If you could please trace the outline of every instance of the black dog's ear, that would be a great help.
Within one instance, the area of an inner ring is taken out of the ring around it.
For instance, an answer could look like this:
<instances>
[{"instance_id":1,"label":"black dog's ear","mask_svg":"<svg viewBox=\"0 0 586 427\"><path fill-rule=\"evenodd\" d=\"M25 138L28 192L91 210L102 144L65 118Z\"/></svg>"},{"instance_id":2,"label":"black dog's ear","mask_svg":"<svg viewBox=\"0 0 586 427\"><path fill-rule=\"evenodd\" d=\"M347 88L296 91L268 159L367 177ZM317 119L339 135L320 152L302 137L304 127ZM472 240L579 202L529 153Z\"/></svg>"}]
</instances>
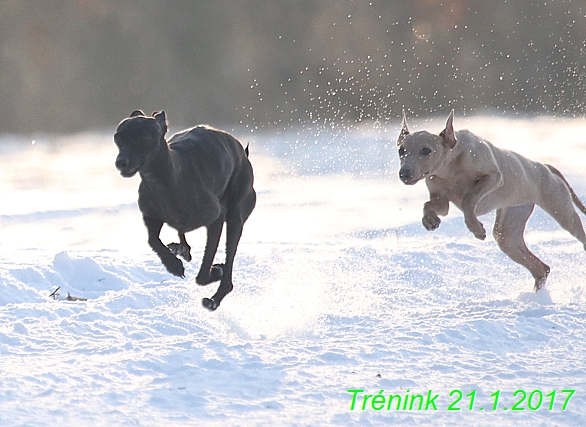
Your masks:
<instances>
[{"instance_id":1,"label":"black dog's ear","mask_svg":"<svg viewBox=\"0 0 586 427\"><path fill-rule=\"evenodd\" d=\"M410 134L410 133L407 126L406 114L404 108L402 111L403 116L402 123L401 131L397 140L397 146L398 146L402 145L406 136Z\"/></svg>"},{"instance_id":2,"label":"black dog's ear","mask_svg":"<svg viewBox=\"0 0 586 427\"><path fill-rule=\"evenodd\" d=\"M145 116L145 114L140 110L136 110L132 112L129 117Z\"/></svg>"},{"instance_id":3,"label":"black dog's ear","mask_svg":"<svg viewBox=\"0 0 586 427\"><path fill-rule=\"evenodd\" d=\"M456 140L455 133L453 127L454 110L452 109L449 116L447 120L445 129L438 135L443 138L443 144L449 148L453 148L456 144Z\"/></svg>"},{"instance_id":4,"label":"black dog's ear","mask_svg":"<svg viewBox=\"0 0 586 427\"><path fill-rule=\"evenodd\" d=\"M159 111L161 112L154 112L152 115L153 117L159 125L162 131L162 136L164 136L167 132L167 124L166 115L164 111Z\"/></svg>"}]
</instances>

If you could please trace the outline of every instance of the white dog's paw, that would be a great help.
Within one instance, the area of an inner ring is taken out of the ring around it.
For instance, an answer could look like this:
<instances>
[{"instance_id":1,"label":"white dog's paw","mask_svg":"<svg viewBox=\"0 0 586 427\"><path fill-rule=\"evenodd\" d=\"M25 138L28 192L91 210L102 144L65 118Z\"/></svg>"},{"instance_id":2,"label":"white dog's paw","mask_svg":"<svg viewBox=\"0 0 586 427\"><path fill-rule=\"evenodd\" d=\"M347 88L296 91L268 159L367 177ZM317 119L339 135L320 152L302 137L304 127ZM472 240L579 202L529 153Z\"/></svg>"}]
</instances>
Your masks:
<instances>
[{"instance_id":1,"label":"white dog's paw","mask_svg":"<svg viewBox=\"0 0 586 427\"><path fill-rule=\"evenodd\" d=\"M440 226L441 222L440 218L437 215L433 214L426 214L422 219L422 223L425 229L429 231L432 231L436 229Z\"/></svg>"},{"instance_id":2,"label":"white dog's paw","mask_svg":"<svg viewBox=\"0 0 586 427\"><path fill-rule=\"evenodd\" d=\"M481 222L476 219L472 220L474 221L469 221L467 220L465 221L468 228L474 235L477 239L484 240L486 239L486 232Z\"/></svg>"},{"instance_id":3,"label":"white dog's paw","mask_svg":"<svg viewBox=\"0 0 586 427\"><path fill-rule=\"evenodd\" d=\"M484 228L483 226L481 232L478 232L474 233L474 234L477 239L484 240L486 239L486 230L485 232Z\"/></svg>"}]
</instances>

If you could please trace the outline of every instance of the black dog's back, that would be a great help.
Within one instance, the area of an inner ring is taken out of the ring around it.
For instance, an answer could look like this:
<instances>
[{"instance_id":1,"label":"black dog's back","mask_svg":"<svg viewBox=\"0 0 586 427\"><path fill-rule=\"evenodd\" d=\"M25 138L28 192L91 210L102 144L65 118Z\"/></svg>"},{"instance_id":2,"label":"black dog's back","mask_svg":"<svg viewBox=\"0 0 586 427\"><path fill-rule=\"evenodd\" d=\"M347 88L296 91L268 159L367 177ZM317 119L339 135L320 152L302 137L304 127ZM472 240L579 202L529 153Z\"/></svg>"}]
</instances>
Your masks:
<instances>
[{"instance_id":1,"label":"black dog's back","mask_svg":"<svg viewBox=\"0 0 586 427\"><path fill-rule=\"evenodd\" d=\"M204 125L201 125L173 135L169 141L169 146L172 152L178 154L177 159L184 163L184 168L197 170L197 176L211 186L207 188L212 191L220 198L226 197L227 201L235 202L240 192L236 191L232 194L230 183L237 185L237 181L244 181L239 184L247 184L252 191L253 177L252 167L248 159L248 146L245 150L238 140L226 132Z\"/></svg>"},{"instance_id":2,"label":"black dog's back","mask_svg":"<svg viewBox=\"0 0 586 427\"><path fill-rule=\"evenodd\" d=\"M246 155L242 146L239 141L229 134L205 125L201 125L196 127L174 134L168 142L170 149L174 151L180 152L185 156L197 158L199 156L222 156L221 151L228 151L231 157L240 158Z\"/></svg>"}]
</instances>

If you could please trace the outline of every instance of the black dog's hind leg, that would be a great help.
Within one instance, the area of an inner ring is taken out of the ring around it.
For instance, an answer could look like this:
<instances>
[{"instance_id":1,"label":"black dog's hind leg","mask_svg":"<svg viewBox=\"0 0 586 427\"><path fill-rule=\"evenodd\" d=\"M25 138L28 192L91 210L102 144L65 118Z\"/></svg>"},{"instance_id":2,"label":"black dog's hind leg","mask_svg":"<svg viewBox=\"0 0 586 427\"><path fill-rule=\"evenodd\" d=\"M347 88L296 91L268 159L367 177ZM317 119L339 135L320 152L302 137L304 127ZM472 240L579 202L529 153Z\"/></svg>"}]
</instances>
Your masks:
<instances>
[{"instance_id":1,"label":"black dog's hind leg","mask_svg":"<svg viewBox=\"0 0 586 427\"><path fill-rule=\"evenodd\" d=\"M190 252L191 248L188 244L185 237L184 233L179 232L178 235L179 235L180 243L171 243L167 245L167 246L172 253L177 256L181 256L185 261L190 262L192 259Z\"/></svg>"},{"instance_id":2,"label":"black dog's hind leg","mask_svg":"<svg viewBox=\"0 0 586 427\"><path fill-rule=\"evenodd\" d=\"M184 278L184 270L183 263L161 242L159 235L163 225L162 221L146 217L142 217L148 232L148 242L154 252L158 255L166 269L173 275Z\"/></svg>"},{"instance_id":3,"label":"black dog's hind leg","mask_svg":"<svg viewBox=\"0 0 586 427\"><path fill-rule=\"evenodd\" d=\"M211 265L217 251L222 231L224 221L222 216L207 227L207 240L200 270L196 278L196 283L200 285L206 285L220 280L224 272L224 265L220 264Z\"/></svg>"}]
</instances>

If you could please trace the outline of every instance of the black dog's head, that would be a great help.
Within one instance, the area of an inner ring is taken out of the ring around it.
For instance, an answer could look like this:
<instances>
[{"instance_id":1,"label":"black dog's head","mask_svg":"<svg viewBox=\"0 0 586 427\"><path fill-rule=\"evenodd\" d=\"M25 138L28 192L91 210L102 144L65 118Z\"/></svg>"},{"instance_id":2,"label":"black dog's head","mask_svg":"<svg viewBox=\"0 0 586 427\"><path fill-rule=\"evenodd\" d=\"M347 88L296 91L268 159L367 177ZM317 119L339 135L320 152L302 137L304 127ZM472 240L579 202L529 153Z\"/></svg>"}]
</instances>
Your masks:
<instances>
[{"instance_id":1,"label":"black dog's head","mask_svg":"<svg viewBox=\"0 0 586 427\"><path fill-rule=\"evenodd\" d=\"M153 113L152 117L146 117L142 111L136 110L130 114L129 118L123 120L117 127L114 137L114 141L120 151L115 162L115 166L123 177L131 177L158 155L162 141L164 144L164 137L167 131L167 123L164 111Z\"/></svg>"}]
</instances>

